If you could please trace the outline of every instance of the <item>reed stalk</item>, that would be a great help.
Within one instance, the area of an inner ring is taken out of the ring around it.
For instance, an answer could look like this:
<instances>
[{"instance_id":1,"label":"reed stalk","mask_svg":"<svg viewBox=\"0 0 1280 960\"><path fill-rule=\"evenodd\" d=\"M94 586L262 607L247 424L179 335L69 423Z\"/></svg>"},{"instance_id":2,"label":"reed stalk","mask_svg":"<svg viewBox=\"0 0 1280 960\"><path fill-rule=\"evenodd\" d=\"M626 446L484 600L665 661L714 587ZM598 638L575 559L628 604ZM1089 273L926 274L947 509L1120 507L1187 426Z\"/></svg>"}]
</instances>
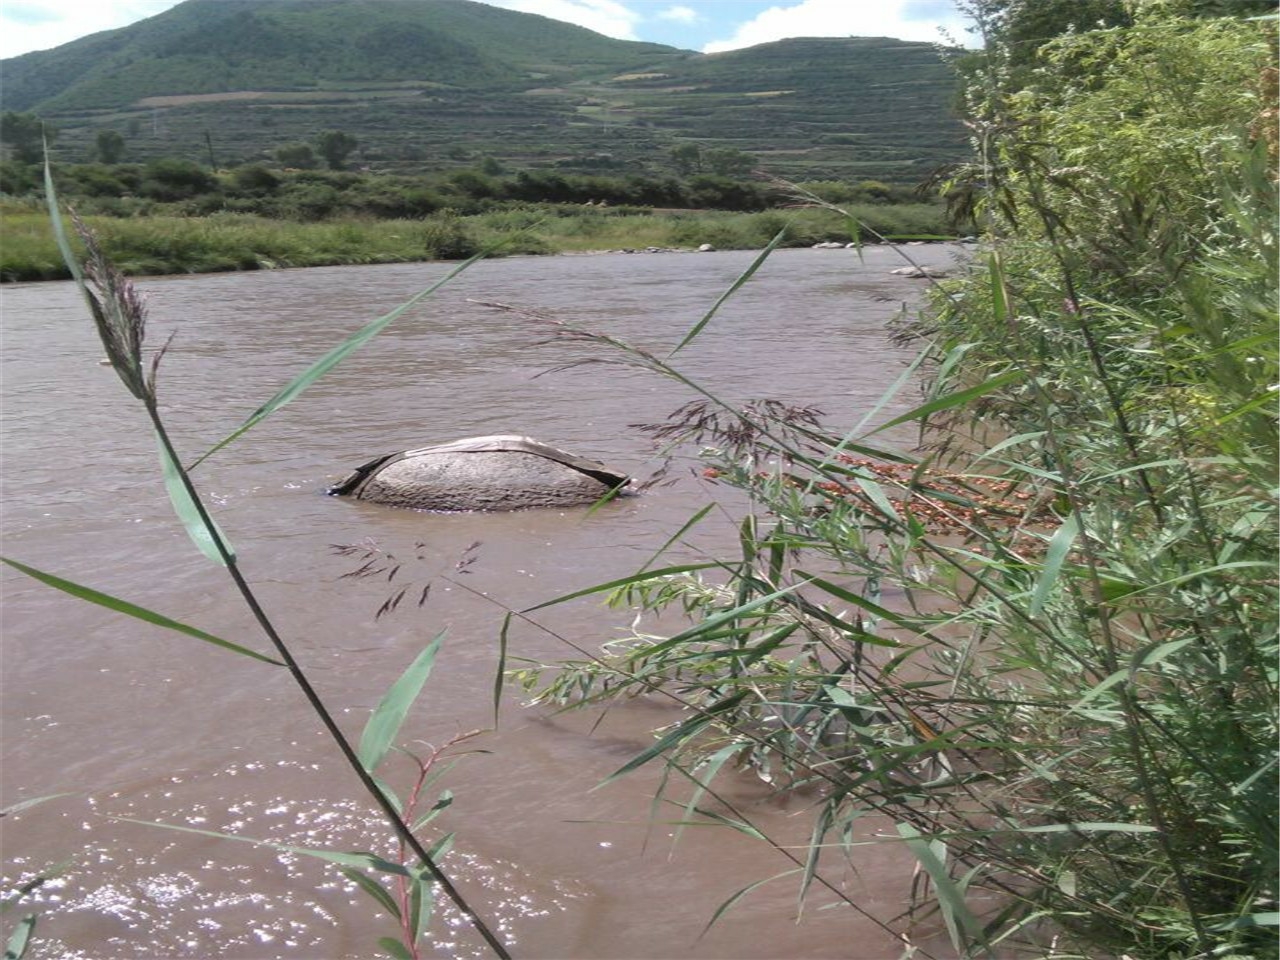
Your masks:
<instances>
[{"instance_id":1,"label":"reed stalk","mask_svg":"<svg viewBox=\"0 0 1280 960\"><path fill-rule=\"evenodd\" d=\"M204 634L200 638L285 667L308 705L394 833L402 849L408 849L499 958L511 957L505 946L438 865L372 774L382 756L362 757L339 726L242 572L238 557L215 522L172 443L157 402L156 376L167 345L152 356L149 372L144 369L145 313L144 302L129 280L108 260L92 231L77 217L72 216L87 257L81 266L64 232L50 168L46 161L45 174L49 211L54 233L68 270L81 291L112 366L128 391L143 405L157 437L170 495L194 542L213 560L221 564L280 660L276 661ZM372 324L322 358L251 416L242 427L213 449L218 449L285 404L415 302L437 288L439 283ZM5 562L53 586L113 608L196 636L202 633L116 600L10 561ZM409 950L417 950L411 938Z\"/></svg>"}]
</instances>

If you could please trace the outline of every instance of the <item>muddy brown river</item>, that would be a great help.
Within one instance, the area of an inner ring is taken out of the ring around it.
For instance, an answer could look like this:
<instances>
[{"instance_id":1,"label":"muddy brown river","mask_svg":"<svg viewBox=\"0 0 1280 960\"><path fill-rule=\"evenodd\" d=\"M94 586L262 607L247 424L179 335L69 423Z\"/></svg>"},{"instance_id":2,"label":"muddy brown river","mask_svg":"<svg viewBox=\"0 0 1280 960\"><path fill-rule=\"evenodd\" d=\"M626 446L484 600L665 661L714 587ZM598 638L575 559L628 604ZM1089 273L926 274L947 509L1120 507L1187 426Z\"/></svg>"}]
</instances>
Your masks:
<instances>
[{"instance_id":1,"label":"muddy brown river","mask_svg":"<svg viewBox=\"0 0 1280 960\"><path fill-rule=\"evenodd\" d=\"M655 254L508 259L478 264L396 323L305 395L202 465L195 476L267 609L343 725L354 737L389 684L439 630L448 630L437 666L399 738L421 753L469 729L489 728L502 612L633 572L711 497L738 508L732 494L703 480L690 460L675 464L676 483L596 510L546 510L496 515L415 513L325 497L325 486L376 454L488 433L522 433L642 476L659 465L638 423L659 421L694 394L642 371L596 362L536 376L587 353L545 340L546 330L524 316L475 303L499 300L665 353L750 263L753 253ZM74 600L7 569L3 577L3 805L63 794L3 820L4 893L36 873L55 874L26 901L39 918L29 956L44 958L370 958L397 927L331 866L307 856L138 823L146 820L330 850L391 849L376 816L284 671ZM852 869L834 858L825 873L865 915L816 890L798 919L794 875L757 888L703 935L718 906L747 884L793 868L773 847L725 827L675 828L679 808L651 808L656 768L591 789L652 741L650 730L675 718L666 705L635 702L600 715L529 708L508 688L497 729L480 735L440 782L456 799L425 835L457 834L443 866L519 958L892 958L904 947L878 925L904 909L912 865L892 844L860 846ZM3 289L3 554L261 650L267 647L221 570L196 553L169 509L145 415L108 367L73 286L54 282ZM184 455L201 453L321 353L450 269L432 264L333 268L146 280L152 345L177 334L159 376L163 412ZM867 248L861 261L854 251L778 251L697 339L676 358L678 368L727 400L766 397L822 407L833 429L855 425L911 360L886 338L886 323L924 287L888 273L903 262L888 248ZM776 798L756 780L723 776L720 791L779 845L805 845L813 797ZM590 649L630 632L632 616L586 597L536 614L548 629ZM330 547L369 541L399 558L411 596L393 615L373 617L390 592L387 582L343 577L355 565ZM485 957L485 946L455 910L440 904L424 957ZM521 624L510 635L510 656L545 662L576 655L552 634ZM733 550L732 517L713 513L674 559ZM912 247L924 264L949 266L954 247ZM411 766L394 760L385 772L392 789L408 789ZM912 389L882 413L884 419L919 400ZM476 541L476 561L459 574L457 558Z\"/></svg>"}]
</instances>

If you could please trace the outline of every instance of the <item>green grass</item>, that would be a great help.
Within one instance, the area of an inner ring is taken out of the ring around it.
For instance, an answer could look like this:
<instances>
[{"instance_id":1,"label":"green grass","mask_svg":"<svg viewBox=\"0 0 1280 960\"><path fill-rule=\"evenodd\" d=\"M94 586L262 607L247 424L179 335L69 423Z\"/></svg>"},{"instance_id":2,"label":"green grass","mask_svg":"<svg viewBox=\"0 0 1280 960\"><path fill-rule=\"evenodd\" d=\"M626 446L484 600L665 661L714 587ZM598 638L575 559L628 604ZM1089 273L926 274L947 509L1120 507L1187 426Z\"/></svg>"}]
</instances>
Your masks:
<instances>
[{"instance_id":1,"label":"green grass","mask_svg":"<svg viewBox=\"0 0 1280 960\"><path fill-rule=\"evenodd\" d=\"M569 253L653 247L691 249L708 242L718 249L759 249L785 224L789 230L789 245L802 246L825 240L849 240L851 227L845 218L823 209L748 214L686 211L658 214L645 212L587 211L577 206L540 205L469 216L437 215L415 220L348 219L307 224L240 214L217 214L205 217L87 217L87 221L99 235L106 255L127 275L198 273L346 264L370 264L465 258L492 244L506 241L496 255ZM6 236L0 255L0 278L7 282L66 278L68 274L50 232L47 216L17 203L1 209ZM880 233L934 233L943 228L939 206L923 204L857 208Z\"/></svg>"}]
</instances>

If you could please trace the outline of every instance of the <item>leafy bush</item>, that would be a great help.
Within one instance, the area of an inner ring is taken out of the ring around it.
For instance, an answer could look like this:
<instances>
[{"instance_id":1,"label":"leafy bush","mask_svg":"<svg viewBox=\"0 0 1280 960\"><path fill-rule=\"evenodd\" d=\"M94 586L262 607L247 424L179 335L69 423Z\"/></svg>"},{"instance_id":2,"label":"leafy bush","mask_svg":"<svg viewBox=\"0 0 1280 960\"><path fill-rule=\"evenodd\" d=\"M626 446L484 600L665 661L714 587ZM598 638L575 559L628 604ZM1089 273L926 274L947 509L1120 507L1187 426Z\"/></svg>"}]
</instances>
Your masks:
<instances>
[{"instance_id":1,"label":"leafy bush","mask_svg":"<svg viewBox=\"0 0 1280 960\"><path fill-rule=\"evenodd\" d=\"M424 252L424 259L465 259L472 256L479 251L479 245L470 232L457 216L446 213L441 213L419 222L413 234L417 242L422 244Z\"/></svg>"},{"instance_id":2,"label":"leafy bush","mask_svg":"<svg viewBox=\"0 0 1280 960\"><path fill-rule=\"evenodd\" d=\"M338 191L325 183L307 183L299 181L289 184L280 194L281 209L287 216L304 222L324 219L331 216L338 211L341 202Z\"/></svg>"},{"instance_id":3,"label":"leafy bush","mask_svg":"<svg viewBox=\"0 0 1280 960\"><path fill-rule=\"evenodd\" d=\"M189 199L198 195L216 193L218 189L217 180L211 173L194 162L175 158L166 158L149 162L144 166L139 192L143 195L159 201L170 202Z\"/></svg>"},{"instance_id":4,"label":"leafy bush","mask_svg":"<svg viewBox=\"0 0 1280 960\"><path fill-rule=\"evenodd\" d=\"M706 393L648 432L704 451L708 476L749 496L738 556L647 569L594 589L634 612L687 612L694 622L674 632L637 631L588 659L515 672L540 701L574 707L638 695L680 704L684 713L618 773L661 757L701 795L725 769L750 768L779 791L802 791L812 810L811 845L794 858L802 896L830 870L850 870L860 826L870 817L914 853L921 869L907 917L926 910L942 917L958 956L1002 955L1013 948L1051 957L1275 958L1278 897L1278 643L1277 526L1280 269L1274 143L1275 24L1181 18L1174 3L1136 5L1133 26L1066 36L1044 45L1035 71L1015 70L997 46L968 94L981 152L970 175L986 246L970 274L937 286L930 312L898 332L921 342L931 378L922 404L881 426L833 436L807 411L765 399L735 408ZM881 428L918 422L924 444L911 455L882 446ZM665 360L621 345L625 360L681 381ZM578 340L618 350L618 341L575 330Z\"/></svg>"},{"instance_id":5,"label":"leafy bush","mask_svg":"<svg viewBox=\"0 0 1280 960\"><path fill-rule=\"evenodd\" d=\"M235 190L243 194L258 195L264 195L273 193L281 186L281 176L261 164L247 164L236 167L231 174L231 180Z\"/></svg>"},{"instance_id":6,"label":"leafy bush","mask_svg":"<svg viewBox=\"0 0 1280 960\"><path fill-rule=\"evenodd\" d=\"M38 167L15 160L2 160L0 164L0 192L8 196L23 196L32 194L38 189L39 183Z\"/></svg>"}]
</instances>

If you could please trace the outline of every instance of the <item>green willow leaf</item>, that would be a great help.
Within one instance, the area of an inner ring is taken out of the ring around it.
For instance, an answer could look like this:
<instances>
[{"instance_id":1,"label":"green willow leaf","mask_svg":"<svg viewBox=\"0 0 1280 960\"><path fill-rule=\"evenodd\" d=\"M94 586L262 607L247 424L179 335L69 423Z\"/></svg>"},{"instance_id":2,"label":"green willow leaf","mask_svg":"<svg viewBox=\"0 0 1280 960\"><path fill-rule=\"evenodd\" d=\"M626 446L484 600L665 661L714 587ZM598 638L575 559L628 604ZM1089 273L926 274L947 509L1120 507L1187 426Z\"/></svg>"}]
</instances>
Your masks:
<instances>
[{"instance_id":1,"label":"green willow leaf","mask_svg":"<svg viewBox=\"0 0 1280 960\"><path fill-rule=\"evenodd\" d=\"M953 937L953 943L958 952L968 955L955 924L962 927L966 936L979 943L984 943L986 939L981 923L968 907L963 893L953 880L943 860L936 851L935 844L942 845L940 840L930 841L909 824L896 823L897 831L932 881L938 897L938 901Z\"/></svg>"},{"instance_id":2,"label":"green willow leaf","mask_svg":"<svg viewBox=\"0 0 1280 960\"><path fill-rule=\"evenodd\" d=\"M1003 269L996 254L992 254L988 262L991 289L993 318L997 324L1002 326L1006 323L1009 313L1009 304Z\"/></svg>"},{"instance_id":3,"label":"green willow leaf","mask_svg":"<svg viewBox=\"0 0 1280 960\"><path fill-rule=\"evenodd\" d=\"M1138 670L1152 667L1190 644L1196 642L1194 638L1183 638L1185 639L1150 644L1134 652L1131 658L1128 670L1130 679L1135 678Z\"/></svg>"},{"instance_id":4,"label":"green willow leaf","mask_svg":"<svg viewBox=\"0 0 1280 960\"><path fill-rule=\"evenodd\" d=\"M24 801L19 801L0 810L0 818L29 809L55 799L72 795L72 792L62 792L29 799Z\"/></svg>"},{"instance_id":5,"label":"green willow leaf","mask_svg":"<svg viewBox=\"0 0 1280 960\"><path fill-rule=\"evenodd\" d=\"M443 790L436 803L424 814L417 819L412 826L411 831L416 833L453 803L454 797L451 791Z\"/></svg>"},{"instance_id":6,"label":"green willow leaf","mask_svg":"<svg viewBox=\"0 0 1280 960\"><path fill-rule=\"evenodd\" d=\"M799 869L792 869L751 883L737 891L717 908L699 935L699 939L706 935L723 914L729 910L744 897L753 891L773 881L799 873Z\"/></svg>"},{"instance_id":7,"label":"green willow leaf","mask_svg":"<svg viewBox=\"0 0 1280 960\"><path fill-rule=\"evenodd\" d=\"M415 943L421 939L429 927L435 904L434 887L424 870L418 873L411 883L410 896L409 926Z\"/></svg>"},{"instance_id":8,"label":"green willow leaf","mask_svg":"<svg viewBox=\"0 0 1280 960\"><path fill-rule=\"evenodd\" d=\"M1157 828L1149 825L1111 822L1081 822L1077 823L1052 824L1017 828L1016 833L1069 833L1084 832L1152 833L1157 832Z\"/></svg>"},{"instance_id":9,"label":"green willow leaf","mask_svg":"<svg viewBox=\"0 0 1280 960\"><path fill-rule=\"evenodd\" d=\"M1230 921L1215 925L1208 929L1216 931L1226 931L1246 929L1261 927L1275 927L1280 926L1280 912L1264 912L1245 915Z\"/></svg>"},{"instance_id":10,"label":"green willow leaf","mask_svg":"<svg viewBox=\"0 0 1280 960\"><path fill-rule=\"evenodd\" d=\"M797 570L796 575L805 579L809 585L822 590L871 614L879 619L886 620L900 626L913 629L914 625L902 615L889 610L850 591L822 579ZM887 646L897 646L897 642L883 638L876 638L868 635L862 638L871 643Z\"/></svg>"},{"instance_id":11,"label":"green willow leaf","mask_svg":"<svg viewBox=\"0 0 1280 960\"><path fill-rule=\"evenodd\" d=\"M499 646L498 659L493 687L493 728L497 729L499 722L499 715L502 696L505 686L505 679L509 634L513 614L509 612L505 614L499 634Z\"/></svg>"},{"instance_id":12,"label":"green willow leaf","mask_svg":"<svg viewBox=\"0 0 1280 960\"><path fill-rule=\"evenodd\" d=\"M639 754L603 780L592 789L597 789L640 767L673 746L691 737L715 720L717 714L727 711L742 701L747 695L747 691L741 691L723 699L707 707L699 714L681 723Z\"/></svg>"},{"instance_id":13,"label":"green willow leaf","mask_svg":"<svg viewBox=\"0 0 1280 960\"><path fill-rule=\"evenodd\" d=\"M690 330L675 348L667 356L668 360L698 336L723 305L753 276L782 241L786 234L785 226L772 239L752 263L718 299L701 319Z\"/></svg>"},{"instance_id":14,"label":"green willow leaf","mask_svg":"<svg viewBox=\"0 0 1280 960\"><path fill-rule=\"evenodd\" d=\"M685 825L695 821L693 814L711 782L715 779L724 763L731 757L744 749L741 743L731 743L716 752L706 759L705 765L699 772L700 776L686 770L679 768L686 778L694 784L694 789L684 807L683 819L672 835L671 847L673 851L679 841ZM672 766L679 766L673 762Z\"/></svg>"},{"instance_id":15,"label":"green willow leaf","mask_svg":"<svg viewBox=\"0 0 1280 960\"><path fill-rule=\"evenodd\" d=\"M1007 438L982 452L974 461L976 463L993 458L999 453L1009 448L1034 440L1038 440L1048 435L1046 430L1021 433Z\"/></svg>"},{"instance_id":16,"label":"green willow leaf","mask_svg":"<svg viewBox=\"0 0 1280 960\"><path fill-rule=\"evenodd\" d=\"M824 837L831 827L832 823L834 800L829 800L823 804L815 821L809 843L797 898L797 921L802 916L807 893L817 873L817 869L822 850Z\"/></svg>"},{"instance_id":17,"label":"green willow leaf","mask_svg":"<svg viewBox=\"0 0 1280 960\"><path fill-rule=\"evenodd\" d=\"M195 638L252 658L278 666L285 666L282 662L145 608L93 589L55 576L11 559L0 557L1 562L47 585L81 599L127 615Z\"/></svg>"},{"instance_id":18,"label":"green willow leaf","mask_svg":"<svg viewBox=\"0 0 1280 960\"><path fill-rule=\"evenodd\" d=\"M55 241L63 260L82 295L87 301L91 300L79 262L70 245L63 222L52 177L47 139L44 146L44 180L46 199Z\"/></svg>"},{"instance_id":19,"label":"green willow leaf","mask_svg":"<svg viewBox=\"0 0 1280 960\"><path fill-rule=\"evenodd\" d=\"M1276 398L1275 394L1267 390L1216 418L1215 425L1222 426L1232 420L1258 409L1265 408L1270 411L1274 409Z\"/></svg>"},{"instance_id":20,"label":"green willow leaf","mask_svg":"<svg viewBox=\"0 0 1280 960\"><path fill-rule=\"evenodd\" d=\"M436 863L440 862L451 850L455 839L455 834L451 832L445 835L440 838L428 848L427 853L431 862Z\"/></svg>"},{"instance_id":21,"label":"green willow leaf","mask_svg":"<svg viewBox=\"0 0 1280 960\"><path fill-rule=\"evenodd\" d=\"M1094 686L1082 697L1067 709L1066 713L1070 714L1078 711L1110 689L1120 683L1128 681L1131 677L1130 671L1126 668L1114 672Z\"/></svg>"},{"instance_id":22,"label":"green willow leaf","mask_svg":"<svg viewBox=\"0 0 1280 960\"><path fill-rule=\"evenodd\" d=\"M37 916L33 914L23 917L7 942L5 953L5 960L21 960L25 956L31 935L37 923Z\"/></svg>"},{"instance_id":23,"label":"green willow leaf","mask_svg":"<svg viewBox=\"0 0 1280 960\"><path fill-rule=\"evenodd\" d=\"M1218 564L1188 573L1153 584L1144 585L1127 592L1126 596L1133 597L1142 594L1146 594L1232 569L1261 568L1273 569L1275 565L1273 561L1235 561Z\"/></svg>"},{"instance_id":24,"label":"green willow leaf","mask_svg":"<svg viewBox=\"0 0 1280 960\"><path fill-rule=\"evenodd\" d=\"M897 521L901 520L892 503L884 492L882 486L871 479L855 475L853 478L856 485L862 490L885 517Z\"/></svg>"},{"instance_id":25,"label":"green willow leaf","mask_svg":"<svg viewBox=\"0 0 1280 960\"><path fill-rule=\"evenodd\" d=\"M716 811L703 807L697 807L696 812L703 817L715 822L711 826L725 826L737 831L757 841L767 842L768 838L758 829L749 823L726 816Z\"/></svg>"},{"instance_id":26,"label":"green willow leaf","mask_svg":"<svg viewBox=\"0 0 1280 960\"><path fill-rule=\"evenodd\" d=\"M160 822L124 817L109 817L114 820L220 839L230 840L256 846L268 847L283 852L299 854L334 863L340 866L374 870L406 877L412 876L410 869L401 864L395 863L368 852L341 852L302 847L215 831L210 831Z\"/></svg>"},{"instance_id":27,"label":"green willow leaf","mask_svg":"<svg viewBox=\"0 0 1280 960\"><path fill-rule=\"evenodd\" d=\"M973 400L1002 388L1020 379L1024 373L1015 370L1006 372L991 378L976 386L937 398L891 420L869 432L866 436L870 436L900 424L924 418L934 413L964 405Z\"/></svg>"},{"instance_id":28,"label":"green willow leaf","mask_svg":"<svg viewBox=\"0 0 1280 960\"><path fill-rule=\"evenodd\" d=\"M376 902L390 915L399 922L402 916L400 909L388 891L378 882L359 870L348 868L344 868L339 871Z\"/></svg>"},{"instance_id":29,"label":"green willow leaf","mask_svg":"<svg viewBox=\"0 0 1280 960\"><path fill-rule=\"evenodd\" d=\"M410 708L430 674L437 654L446 633L442 630L417 657L391 687L375 709L364 729L357 752L360 762L368 772L372 773L386 756Z\"/></svg>"},{"instance_id":30,"label":"green willow leaf","mask_svg":"<svg viewBox=\"0 0 1280 960\"><path fill-rule=\"evenodd\" d=\"M377 942L383 953L394 960L413 960L413 955L405 945L400 941L392 937L380 937Z\"/></svg>"},{"instance_id":31,"label":"green willow leaf","mask_svg":"<svg viewBox=\"0 0 1280 960\"><path fill-rule=\"evenodd\" d=\"M1031 598L1028 609L1028 615L1033 618L1038 617L1043 610L1046 601L1056 582L1066 557L1079 532L1080 526L1078 515L1073 513L1061 525L1049 542Z\"/></svg>"},{"instance_id":32,"label":"green willow leaf","mask_svg":"<svg viewBox=\"0 0 1280 960\"><path fill-rule=\"evenodd\" d=\"M385 780L371 773L370 776L383 795L391 804L398 814L404 815L404 805L396 793Z\"/></svg>"},{"instance_id":33,"label":"green willow leaf","mask_svg":"<svg viewBox=\"0 0 1280 960\"><path fill-rule=\"evenodd\" d=\"M215 536L221 541L231 559L235 559L235 551L215 521L212 531L205 523L183 480L183 471L170 454L167 445L157 432L157 441L165 486L175 513L183 525L189 537L202 554L214 562L226 566L226 561L215 543Z\"/></svg>"},{"instance_id":34,"label":"green willow leaf","mask_svg":"<svg viewBox=\"0 0 1280 960\"><path fill-rule=\"evenodd\" d=\"M697 639L708 640L743 634L749 631L732 625L722 633L715 633L719 628L772 603L798 590L804 584L797 584L785 587L766 595L714 615L675 635L652 645L638 648L627 657L632 661L643 658L649 658L675 647Z\"/></svg>"},{"instance_id":35,"label":"green willow leaf","mask_svg":"<svg viewBox=\"0 0 1280 960\"><path fill-rule=\"evenodd\" d=\"M584 596L613 590L620 587L657 579L661 577L675 574L721 567L719 562L705 562L668 567L646 571L605 583L599 584L566 594L524 609L519 613L528 613Z\"/></svg>"},{"instance_id":36,"label":"green willow leaf","mask_svg":"<svg viewBox=\"0 0 1280 960\"><path fill-rule=\"evenodd\" d=\"M216 444L191 465L192 469L203 461L297 397L324 375L410 309L429 296L479 260L489 255L496 247L509 242L510 238L505 238L498 244L489 246L452 270L441 279L386 314L370 322L346 340L328 352L258 408L234 431Z\"/></svg>"}]
</instances>

